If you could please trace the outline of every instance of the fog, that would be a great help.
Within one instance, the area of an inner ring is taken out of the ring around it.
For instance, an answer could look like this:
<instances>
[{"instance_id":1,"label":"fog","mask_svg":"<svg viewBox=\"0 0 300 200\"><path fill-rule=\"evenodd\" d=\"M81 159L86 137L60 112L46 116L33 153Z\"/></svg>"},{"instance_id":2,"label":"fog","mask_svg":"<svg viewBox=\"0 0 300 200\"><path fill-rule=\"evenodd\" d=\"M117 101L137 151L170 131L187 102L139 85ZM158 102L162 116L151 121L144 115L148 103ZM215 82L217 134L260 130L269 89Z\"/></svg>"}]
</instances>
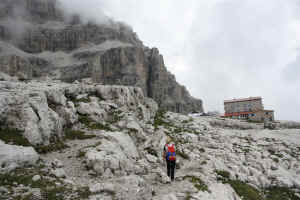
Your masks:
<instances>
[{"instance_id":1,"label":"fog","mask_svg":"<svg viewBox=\"0 0 300 200\"><path fill-rule=\"evenodd\" d=\"M164 56L167 67L176 77L179 83L185 85L193 96L203 99L205 111L219 110L223 114L223 100L228 99L253 96L262 96L265 109L275 109L275 119L300 121L300 66L300 39L300 16L299 12L300 4L295 0L245 0L241 1L235 0L189 0L185 1L173 0L154 0L150 1L144 0L61 0L66 11L73 12L80 12L85 18L101 22L109 17L122 21L133 27L145 45L152 47L158 47Z\"/></svg>"}]
</instances>

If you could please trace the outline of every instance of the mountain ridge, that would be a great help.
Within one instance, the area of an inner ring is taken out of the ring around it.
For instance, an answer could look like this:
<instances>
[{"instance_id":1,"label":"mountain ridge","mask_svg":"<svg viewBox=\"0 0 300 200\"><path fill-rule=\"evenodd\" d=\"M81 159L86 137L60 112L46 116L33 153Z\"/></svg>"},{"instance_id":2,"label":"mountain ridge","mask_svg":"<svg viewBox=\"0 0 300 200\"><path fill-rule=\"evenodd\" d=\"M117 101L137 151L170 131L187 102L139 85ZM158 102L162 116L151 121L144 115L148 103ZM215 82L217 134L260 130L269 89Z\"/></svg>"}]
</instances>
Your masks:
<instances>
[{"instance_id":1,"label":"mountain ridge","mask_svg":"<svg viewBox=\"0 0 300 200\"><path fill-rule=\"evenodd\" d=\"M142 41L138 37L129 26L119 22L115 22L109 19L104 24L97 24L93 22L83 23L79 15L69 15L64 12L60 6L59 1L41 0L28 0L24 1L16 0L10 1L2 1L0 15L0 40L13 46L19 51L5 54L7 46L2 43L1 48L3 49L0 53L0 71L8 74L11 76L16 76L22 80L33 79L44 77L48 77L68 82L87 78L91 78L93 82L104 84L109 84L133 86L141 87L146 95L158 102L160 108L180 113L203 112L203 106L202 101L192 97L184 86L177 83L175 76L170 73L165 66L163 57L155 47L151 49L143 45ZM16 12L22 14L17 16Z\"/></svg>"}]
</instances>

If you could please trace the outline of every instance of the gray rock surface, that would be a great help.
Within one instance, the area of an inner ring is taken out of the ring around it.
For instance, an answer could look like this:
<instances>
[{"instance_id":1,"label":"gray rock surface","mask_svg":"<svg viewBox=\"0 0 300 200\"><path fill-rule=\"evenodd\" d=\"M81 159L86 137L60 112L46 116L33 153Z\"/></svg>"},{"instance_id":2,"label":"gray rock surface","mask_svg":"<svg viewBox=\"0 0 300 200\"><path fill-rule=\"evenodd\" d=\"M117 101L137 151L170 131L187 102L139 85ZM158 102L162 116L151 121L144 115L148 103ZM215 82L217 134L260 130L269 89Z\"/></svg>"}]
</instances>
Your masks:
<instances>
[{"instance_id":1,"label":"gray rock surface","mask_svg":"<svg viewBox=\"0 0 300 200\"><path fill-rule=\"evenodd\" d=\"M90 85L80 84L70 84L58 82L30 82L26 84L19 82L10 82L2 81L0 84L0 128L5 129L17 129L32 145L48 145L52 142L64 136L63 129L65 127L71 126L77 122L80 115L88 115L96 121L102 121L106 120L110 117L116 117L112 112L118 108L128 110L133 109L141 111L136 113L140 120L148 121L154 118L157 108L157 104L144 96L141 88L118 86ZM80 100L76 100L77 96L83 96ZM84 101L85 98L86 103L79 101ZM107 103L101 103L103 100Z\"/></svg>"},{"instance_id":2,"label":"gray rock surface","mask_svg":"<svg viewBox=\"0 0 300 200\"><path fill-rule=\"evenodd\" d=\"M37 162L39 158L39 156L36 152L32 147L24 147L6 144L0 140L0 173L6 173L11 171L17 168L27 167L31 165L37 165Z\"/></svg>"}]
</instances>

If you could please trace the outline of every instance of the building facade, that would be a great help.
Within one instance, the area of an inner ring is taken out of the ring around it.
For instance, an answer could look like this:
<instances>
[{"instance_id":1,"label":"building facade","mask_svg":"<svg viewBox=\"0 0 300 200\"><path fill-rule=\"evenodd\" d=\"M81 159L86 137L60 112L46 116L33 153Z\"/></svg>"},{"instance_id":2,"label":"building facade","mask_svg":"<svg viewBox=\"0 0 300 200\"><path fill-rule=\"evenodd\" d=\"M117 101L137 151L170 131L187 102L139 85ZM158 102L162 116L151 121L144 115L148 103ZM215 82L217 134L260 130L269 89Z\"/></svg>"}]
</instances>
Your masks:
<instances>
[{"instance_id":1,"label":"building facade","mask_svg":"<svg viewBox=\"0 0 300 200\"><path fill-rule=\"evenodd\" d=\"M225 113L224 117L232 118L237 119L243 119L260 122L269 121L274 121L274 111L272 110L265 110L262 102L262 98L260 97L251 97L247 98L226 100L224 102L224 107Z\"/></svg>"}]
</instances>

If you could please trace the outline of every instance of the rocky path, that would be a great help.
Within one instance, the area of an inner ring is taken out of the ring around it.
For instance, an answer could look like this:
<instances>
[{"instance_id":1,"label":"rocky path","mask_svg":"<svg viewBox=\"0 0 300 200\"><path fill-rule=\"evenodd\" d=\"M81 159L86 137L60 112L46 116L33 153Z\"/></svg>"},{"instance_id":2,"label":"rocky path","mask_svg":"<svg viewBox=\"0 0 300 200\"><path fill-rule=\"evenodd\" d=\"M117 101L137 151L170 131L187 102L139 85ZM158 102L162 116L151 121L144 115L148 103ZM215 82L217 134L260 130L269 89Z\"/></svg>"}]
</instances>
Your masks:
<instances>
[{"instance_id":1,"label":"rocky path","mask_svg":"<svg viewBox=\"0 0 300 200\"><path fill-rule=\"evenodd\" d=\"M40 157L49 164L57 160L61 161L64 170L66 174L66 178L70 181L79 186L89 186L91 183L93 178L93 174L90 173L86 168L82 158L80 158L80 151L85 148L90 146L94 146L96 144L101 140L97 139L96 139L92 138L94 139L80 140L75 140L67 142L66 144L71 147L64 150L60 152L55 152L44 155Z\"/></svg>"}]
</instances>

